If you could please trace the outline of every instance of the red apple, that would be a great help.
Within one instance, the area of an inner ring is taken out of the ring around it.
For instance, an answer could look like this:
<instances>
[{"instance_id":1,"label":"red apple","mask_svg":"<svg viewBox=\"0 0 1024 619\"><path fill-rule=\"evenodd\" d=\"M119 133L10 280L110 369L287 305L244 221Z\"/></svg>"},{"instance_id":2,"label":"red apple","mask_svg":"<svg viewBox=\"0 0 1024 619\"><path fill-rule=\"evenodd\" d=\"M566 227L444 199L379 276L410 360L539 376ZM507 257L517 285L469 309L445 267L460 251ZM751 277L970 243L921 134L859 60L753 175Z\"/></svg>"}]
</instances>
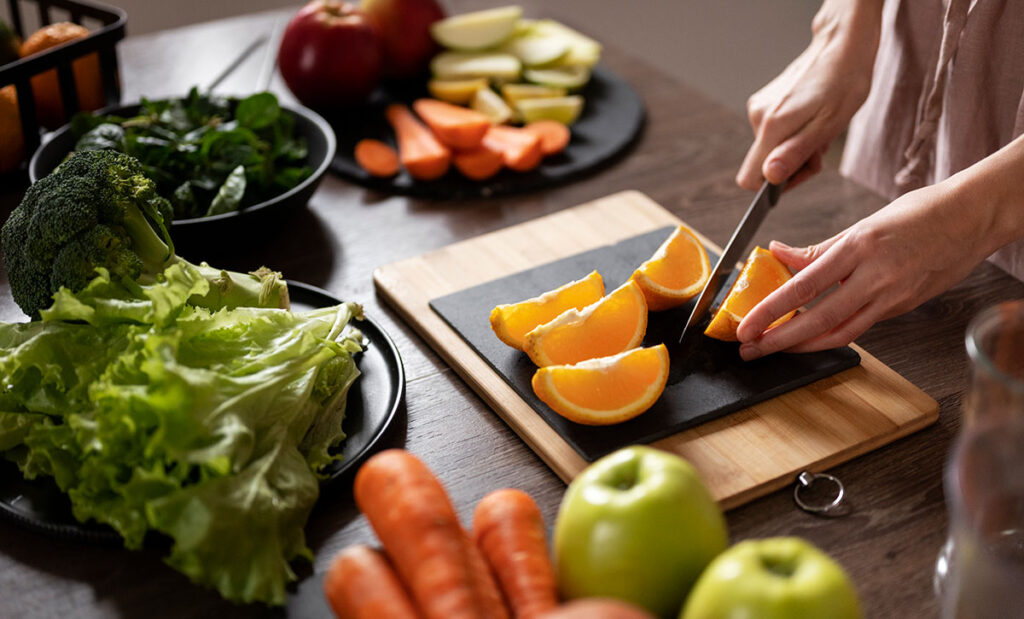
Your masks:
<instances>
[{"instance_id":1,"label":"red apple","mask_svg":"<svg viewBox=\"0 0 1024 619\"><path fill-rule=\"evenodd\" d=\"M430 34L430 25L445 17L445 12L435 0L362 0L361 8L375 20L382 36L384 55L384 73L387 78L404 79L419 77L426 73L430 59L440 50Z\"/></svg>"},{"instance_id":2,"label":"red apple","mask_svg":"<svg viewBox=\"0 0 1024 619\"><path fill-rule=\"evenodd\" d=\"M288 24L283 35L278 56L278 65L284 81L295 96L308 107L321 110L348 106L364 102L378 85L381 76L382 62L381 38L375 22L356 6L339 0L314 0L302 8Z\"/></svg>"}]
</instances>

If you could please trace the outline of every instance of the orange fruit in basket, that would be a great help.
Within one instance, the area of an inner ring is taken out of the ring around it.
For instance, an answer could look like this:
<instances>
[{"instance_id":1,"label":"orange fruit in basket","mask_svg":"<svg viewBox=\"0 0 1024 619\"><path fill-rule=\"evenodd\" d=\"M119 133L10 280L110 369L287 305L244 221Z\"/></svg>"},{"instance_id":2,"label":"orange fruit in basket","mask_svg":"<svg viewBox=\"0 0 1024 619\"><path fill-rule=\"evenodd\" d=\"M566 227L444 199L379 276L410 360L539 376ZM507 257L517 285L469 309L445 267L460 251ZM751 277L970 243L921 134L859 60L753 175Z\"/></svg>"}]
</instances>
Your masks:
<instances>
[{"instance_id":1,"label":"orange fruit in basket","mask_svg":"<svg viewBox=\"0 0 1024 619\"><path fill-rule=\"evenodd\" d=\"M703 245L687 227L680 225L658 249L652 257L641 265L631 276L640 286L647 301L649 310L658 311L672 308L684 304L699 293L707 282L711 271L707 252Z\"/></svg>"},{"instance_id":2,"label":"orange fruit in basket","mask_svg":"<svg viewBox=\"0 0 1024 619\"><path fill-rule=\"evenodd\" d=\"M647 306L643 293L634 281L630 281L596 302L580 310L570 309L552 320L535 328L526 335L523 349L537 366L573 364L589 359L617 354L635 347L642 342L647 326Z\"/></svg>"},{"instance_id":3,"label":"orange fruit in basket","mask_svg":"<svg viewBox=\"0 0 1024 619\"><path fill-rule=\"evenodd\" d=\"M608 425L622 422L640 415L655 403L665 389L669 370L669 355L664 343L653 347L634 349L614 355L580 362L574 365L556 365L539 368L532 379L532 386L536 395L557 413L576 423L591 425Z\"/></svg>"},{"instance_id":4,"label":"orange fruit in basket","mask_svg":"<svg viewBox=\"0 0 1024 619\"><path fill-rule=\"evenodd\" d=\"M25 156L24 143L15 87L11 85L0 89L0 174L8 173L18 168Z\"/></svg>"},{"instance_id":5,"label":"orange fruit in basket","mask_svg":"<svg viewBox=\"0 0 1024 619\"><path fill-rule=\"evenodd\" d=\"M604 286L602 277L597 271L593 271L585 277L567 284L536 297L512 304L499 305L491 311L490 322L493 331L503 343L522 351L525 335L539 326L552 320L567 310L583 308L601 299L604 294Z\"/></svg>"},{"instance_id":6,"label":"orange fruit in basket","mask_svg":"<svg viewBox=\"0 0 1024 619\"><path fill-rule=\"evenodd\" d=\"M31 82L35 100L37 117L41 125L50 129L54 129L67 122L60 90L56 68L32 77ZM100 69L99 56L95 53L77 59L72 62L72 70L75 80L80 110L90 111L102 107L105 101ZM22 58L89 36L89 30L75 23L62 22L49 25L36 31L25 40L20 48Z\"/></svg>"},{"instance_id":7,"label":"orange fruit in basket","mask_svg":"<svg viewBox=\"0 0 1024 619\"><path fill-rule=\"evenodd\" d=\"M725 299L714 315L705 332L706 336L725 341L737 341L736 330L740 322L753 307L791 278L790 270L770 252L760 247L756 247L751 253L740 274L731 287ZM777 326L793 317L795 311L779 318L770 327Z\"/></svg>"}]
</instances>

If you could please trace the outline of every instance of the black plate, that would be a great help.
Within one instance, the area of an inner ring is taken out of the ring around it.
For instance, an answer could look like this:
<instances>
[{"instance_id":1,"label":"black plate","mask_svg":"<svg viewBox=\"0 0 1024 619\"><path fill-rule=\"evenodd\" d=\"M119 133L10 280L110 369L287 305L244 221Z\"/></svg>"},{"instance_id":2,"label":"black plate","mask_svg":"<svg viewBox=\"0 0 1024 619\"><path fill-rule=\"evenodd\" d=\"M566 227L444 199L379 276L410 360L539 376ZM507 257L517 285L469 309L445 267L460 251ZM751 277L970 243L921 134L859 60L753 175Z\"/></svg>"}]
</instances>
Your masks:
<instances>
[{"instance_id":1,"label":"black plate","mask_svg":"<svg viewBox=\"0 0 1024 619\"><path fill-rule=\"evenodd\" d=\"M639 417L611 426L586 426L569 421L554 412L533 393L530 380L537 369L526 355L509 347L495 337L487 318L495 304L516 302L580 278L596 268L602 275L608 292L627 280L637 266L650 257L674 229L665 227L432 300L430 305L546 422L588 462L626 445L651 442L739 410L855 366L861 361L859 355L849 347L804 354L774 354L752 362L743 362L738 353L738 344L705 338L693 351L680 350L676 342L695 301L671 310L650 313L643 346L666 343L671 359L668 383L660 399ZM717 260L716 252L708 251L713 265Z\"/></svg>"},{"instance_id":2,"label":"black plate","mask_svg":"<svg viewBox=\"0 0 1024 619\"><path fill-rule=\"evenodd\" d=\"M384 108L394 101L409 102L421 96L428 96L426 91L397 93L378 92L369 104L342 117L328 118L337 135L338 147L331 169L338 174L363 186L380 191L434 199L477 198L531 191L562 184L598 169L623 154L639 135L644 123L645 111L641 99L629 84L602 67L595 67L590 81L581 92L585 99L584 111L572 128L572 138L564 153L545 159L533 172L521 173L505 169L487 181L476 181L463 177L454 168L442 178L432 181L416 181L404 171L391 178L384 179L371 176L356 163L353 154L355 144L362 138L375 138L394 144L393 134L385 119Z\"/></svg>"},{"instance_id":3,"label":"black plate","mask_svg":"<svg viewBox=\"0 0 1024 619\"><path fill-rule=\"evenodd\" d=\"M335 154L336 142L333 131L324 119L305 107L281 105L281 109L295 117L295 131L306 139L308 151L306 164L312 169L311 175L302 182L286 192L265 201L232 212L206 217L173 220L172 228L176 233L201 228L215 227L219 230L236 225L239 218L273 213L300 208L306 204L316 189ZM33 155L29 164L29 176L32 183L47 175L60 164L73 148L76 140L70 129L70 125L65 125L49 136ZM112 114L127 117L136 116L140 107L139 103L109 107L95 112L96 115Z\"/></svg>"},{"instance_id":4,"label":"black plate","mask_svg":"<svg viewBox=\"0 0 1024 619\"><path fill-rule=\"evenodd\" d=\"M392 422L404 396L405 376L398 350L389 335L370 318L355 322L368 341L365 351L358 356L357 361L361 374L349 391L344 428L349 437L342 443L343 460L326 468L327 478L322 483L327 483L338 478L365 459ZM54 537L84 541L120 543L120 536L110 527L93 523L80 523L72 515L69 499L49 477L25 481L15 464L0 458L0 515L28 528ZM298 282L288 281L293 310L299 311L339 304L339 300L323 290Z\"/></svg>"}]
</instances>

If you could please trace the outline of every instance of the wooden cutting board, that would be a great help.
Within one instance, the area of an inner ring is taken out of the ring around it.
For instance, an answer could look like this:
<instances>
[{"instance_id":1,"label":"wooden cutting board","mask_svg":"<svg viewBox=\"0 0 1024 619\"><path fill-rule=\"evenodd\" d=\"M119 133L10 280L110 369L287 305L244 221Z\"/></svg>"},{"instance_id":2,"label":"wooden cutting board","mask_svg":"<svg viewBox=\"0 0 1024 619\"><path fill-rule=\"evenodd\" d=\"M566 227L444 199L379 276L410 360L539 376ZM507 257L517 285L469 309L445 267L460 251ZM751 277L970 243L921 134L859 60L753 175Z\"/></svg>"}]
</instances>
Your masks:
<instances>
[{"instance_id":1,"label":"wooden cutting board","mask_svg":"<svg viewBox=\"0 0 1024 619\"><path fill-rule=\"evenodd\" d=\"M938 416L938 403L862 349L853 346L862 357L861 365L750 407L654 442L653 446L679 454L695 466L726 510L794 482L801 470L821 471L934 423ZM639 192L627 191L382 267L373 273L379 293L556 473L568 483L588 463L510 387L500 375L429 306L430 300L670 225L681 224L679 219Z\"/></svg>"}]
</instances>

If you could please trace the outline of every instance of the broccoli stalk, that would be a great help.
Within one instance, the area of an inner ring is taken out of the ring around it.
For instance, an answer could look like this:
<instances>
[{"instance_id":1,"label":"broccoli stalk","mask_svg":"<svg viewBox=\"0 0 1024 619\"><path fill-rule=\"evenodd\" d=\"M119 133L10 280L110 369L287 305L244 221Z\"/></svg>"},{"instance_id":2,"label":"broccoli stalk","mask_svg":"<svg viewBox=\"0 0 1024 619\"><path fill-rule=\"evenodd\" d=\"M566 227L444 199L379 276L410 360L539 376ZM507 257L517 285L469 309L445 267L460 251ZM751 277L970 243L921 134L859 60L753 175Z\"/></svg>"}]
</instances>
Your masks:
<instances>
[{"instance_id":1,"label":"broccoli stalk","mask_svg":"<svg viewBox=\"0 0 1024 619\"><path fill-rule=\"evenodd\" d=\"M132 157L112 151L92 151L77 154L32 186L4 225L0 237L13 297L25 313L34 319L39 318L39 311L50 306L53 294L63 286L77 293L93 278L97 267L104 267L114 275L143 284L151 284L159 279L166 268L178 262L196 267L211 284L209 294L189 300L191 304L212 309L246 306L289 308L286 284L278 273L265 268L246 274L217 269L205 264L193 265L175 254L173 242L167 228L172 211L169 202L157 194L155 183L144 175L141 164Z\"/></svg>"}]
</instances>

